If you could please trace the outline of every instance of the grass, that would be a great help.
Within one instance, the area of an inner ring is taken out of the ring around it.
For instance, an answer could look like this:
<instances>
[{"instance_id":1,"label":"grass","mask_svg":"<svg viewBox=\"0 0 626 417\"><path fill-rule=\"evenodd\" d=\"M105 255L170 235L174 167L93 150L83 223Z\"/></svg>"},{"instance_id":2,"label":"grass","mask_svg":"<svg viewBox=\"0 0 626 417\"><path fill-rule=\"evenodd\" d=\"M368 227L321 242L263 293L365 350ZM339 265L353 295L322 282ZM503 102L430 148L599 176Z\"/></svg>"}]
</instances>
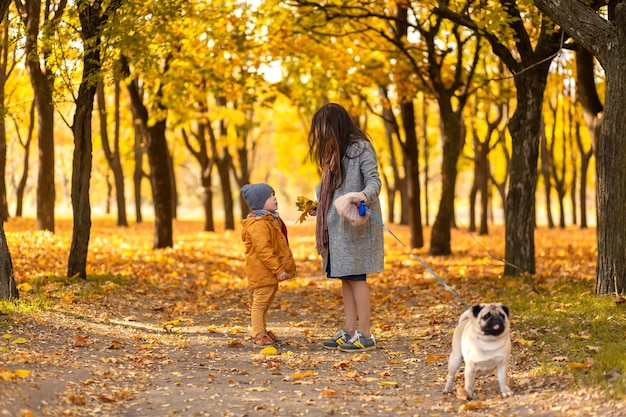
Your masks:
<instances>
[{"instance_id":1,"label":"grass","mask_svg":"<svg viewBox=\"0 0 626 417\"><path fill-rule=\"evenodd\" d=\"M541 373L563 375L571 375L573 383L578 387L591 386L599 386L611 397L617 399L626 398L626 304L616 302L616 297L597 297L587 289L587 282L574 281L563 285L548 288L540 294L521 291L506 296L514 302L512 308L520 314L515 317L515 329L523 340L533 341L528 347L530 358L537 367L536 372Z\"/></svg>"},{"instance_id":2,"label":"grass","mask_svg":"<svg viewBox=\"0 0 626 417\"><path fill-rule=\"evenodd\" d=\"M114 288L126 285L129 281L122 276L102 275L94 275L84 279L77 277L49 276L40 276L32 278L27 282L19 285L20 299L10 301L0 300L0 313L7 316L36 314L53 308L59 299L65 299L78 298L86 300L96 297Z\"/></svg>"},{"instance_id":3,"label":"grass","mask_svg":"<svg viewBox=\"0 0 626 417\"><path fill-rule=\"evenodd\" d=\"M48 298L44 296L37 295L24 300L16 300L10 301L4 300L0 300L0 315L8 316L9 318L14 316L31 315L39 313L47 309L51 308L52 304Z\"/></svg>"}]
</instances>

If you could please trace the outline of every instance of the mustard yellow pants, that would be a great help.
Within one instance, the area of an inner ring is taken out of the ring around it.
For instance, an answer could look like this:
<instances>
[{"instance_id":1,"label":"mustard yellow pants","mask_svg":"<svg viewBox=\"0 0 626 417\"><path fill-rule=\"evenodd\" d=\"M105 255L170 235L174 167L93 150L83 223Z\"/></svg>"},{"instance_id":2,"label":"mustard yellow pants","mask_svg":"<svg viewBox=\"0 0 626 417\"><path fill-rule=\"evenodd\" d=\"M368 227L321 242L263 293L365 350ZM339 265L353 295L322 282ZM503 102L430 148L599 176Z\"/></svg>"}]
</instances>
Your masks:
<instances>
[{"instance_id":1,"label":"mustard yellow pants","mask_svg":"<svg viewBox=\"0 0 626 417\"><path fill-rule=\"evenodd\" d=\"M252 336L254 337L266 331L268 311L274 299L278 289L278 284L274 285L266 286L250 290L251 298L251 318Z\"/></svg>"}]
</instances>

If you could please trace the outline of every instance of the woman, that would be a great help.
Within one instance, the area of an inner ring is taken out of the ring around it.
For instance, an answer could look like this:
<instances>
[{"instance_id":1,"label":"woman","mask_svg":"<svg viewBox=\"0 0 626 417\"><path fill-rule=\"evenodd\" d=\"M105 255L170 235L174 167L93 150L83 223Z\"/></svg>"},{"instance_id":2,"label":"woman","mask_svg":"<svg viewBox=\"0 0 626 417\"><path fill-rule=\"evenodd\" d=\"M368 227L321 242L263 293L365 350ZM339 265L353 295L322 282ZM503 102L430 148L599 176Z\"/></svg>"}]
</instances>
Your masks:
<instances>
[{"instance_id":1,"label":"woman","mask_svg":"<svg viewBox=\"0 0 626 417\"><path fill-rule=\"evenodd\" d=\"M321 183L318 187L316 234L317 250L323 259L323 266L328 278L337 278L341 280L345 320L344 328L336 333L332 338L323 342L325 348L351 352L376 349L376 342L370 331L370 291L366 279L367 274L383 272L384 255L382 227L370 219L360 226L354 226L345 218L341 217L333 203L339 197L348 193L358 193L374 215L381 217L379 197L381 187L376 154L367 134L357 126L345 108L335 103L330 103L321 107L314 115L308 137L309 155L318 165L322 173Z\"/></svg>"}]
</instances>

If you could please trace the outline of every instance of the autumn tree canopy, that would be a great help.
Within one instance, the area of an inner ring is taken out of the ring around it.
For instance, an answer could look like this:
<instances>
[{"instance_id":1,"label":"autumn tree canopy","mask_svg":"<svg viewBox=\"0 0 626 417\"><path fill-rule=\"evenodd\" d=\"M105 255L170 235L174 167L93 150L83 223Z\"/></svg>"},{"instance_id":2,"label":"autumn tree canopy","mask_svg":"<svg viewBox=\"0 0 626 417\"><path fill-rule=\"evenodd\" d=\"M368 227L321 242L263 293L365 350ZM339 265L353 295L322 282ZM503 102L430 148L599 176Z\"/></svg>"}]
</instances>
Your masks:
<instances>
[{"instance_id":1,"label":"autumn tree canopy","mask_svg":"<svg viewBox=\"0 0 626 417\"><path fill-rule=\"evenodd\" d=\"M598 194L597 221L602 242L598 272L600 293L623 289L624 270L608 265L624 265L616 255L623 245L623 210L614 209L620 202L605 190L620 190L621 154L611 132L619 132L618 94L622 78L614 77L606 46L613 38L585 35L580 28L597 27L615 35L619 46L620 2L598 8L587 7L578 20L553 17L546 1L536 1L544 16L531 2L508 0L487 7L480 1L428 3L423 2L293 1L243 2L169 1L67 2L63 0L41 3L16 1L7 11L7 34L13 41L2 44L5 58L14 71L5 74L3 111L6 131L6 206L14 206L20 192L17 175L25 169L24 216L36 216L38 229L54 231L55 213L73 217L76 244L67 274L85 275L91 212L123 216L127 205L135 209L137 223L143 221L142 209L149 209L154 223L154 249L174 246L172 221L180 216L202 216L205 230L214 231L216 221L233 230L246 210L237 191L246 182L268 181L288 203L283 212L294 217L296 195L314 196L319 175L307 158L306 134L312 113L325 101L342 102L373 138L380 161L388 221L410 224L410 247L423 247L422 226L433 222L429 252L445 256L455 251L450 229L472 225L477 214L469 202L481 194L481 221L506 225L505 275L535 272L534 228L539 224L551 223L553 209L560 211L559 227L587 224L587 212L594 213L597 205L585 196ZM606 97L605 121L598 148L597 188L587 169L591 156L582 157L593 141L575 88L582 68L593 74L600 101ZM38 148L36 164L24 163L31 143L24 140L34 131ZM599 60L577 60L575 50L579 42ZM101 122L92 123L96 87ZM109 129L114 132L117 163L109 145ZM133 199L125 195L124 181L132 182ZM116 194L117 205L108 204Z\"/></svg>"}]
</instances>

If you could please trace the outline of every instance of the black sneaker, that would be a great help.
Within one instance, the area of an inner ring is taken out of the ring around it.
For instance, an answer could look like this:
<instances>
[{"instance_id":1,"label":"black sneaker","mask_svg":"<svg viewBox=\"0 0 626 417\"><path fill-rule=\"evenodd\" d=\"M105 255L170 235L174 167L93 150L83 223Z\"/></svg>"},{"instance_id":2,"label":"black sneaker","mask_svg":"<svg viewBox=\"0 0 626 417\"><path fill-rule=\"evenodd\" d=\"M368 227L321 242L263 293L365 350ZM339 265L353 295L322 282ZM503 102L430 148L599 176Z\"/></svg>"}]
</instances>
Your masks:
<instances>
[{"instance_id":1,"label":"black sneaker","mask_svg":"<svg viewBox=\"0 0 626 417\"><path fill-rule=\"evenodd\" d=\"M345 344L350 339L350 335L344 330L341 330L334 335L331 339L325 340L322 343L325 348L333 350L338 348L341 345Z\"/></svg>"},{"instance_id":2,"label":"black sneaker","mask_svg":"<svg viewBox=\"0 0 626 417\"><path fill-rule=\"evenodd\" d=\"M354 337L350 339L347 343L341 344L338 349L344 352L354 352L367 351L376 349L376 343L373 335L369 338L365 337L359 332L357 331Z\"/></svg>"}]
</instances>

